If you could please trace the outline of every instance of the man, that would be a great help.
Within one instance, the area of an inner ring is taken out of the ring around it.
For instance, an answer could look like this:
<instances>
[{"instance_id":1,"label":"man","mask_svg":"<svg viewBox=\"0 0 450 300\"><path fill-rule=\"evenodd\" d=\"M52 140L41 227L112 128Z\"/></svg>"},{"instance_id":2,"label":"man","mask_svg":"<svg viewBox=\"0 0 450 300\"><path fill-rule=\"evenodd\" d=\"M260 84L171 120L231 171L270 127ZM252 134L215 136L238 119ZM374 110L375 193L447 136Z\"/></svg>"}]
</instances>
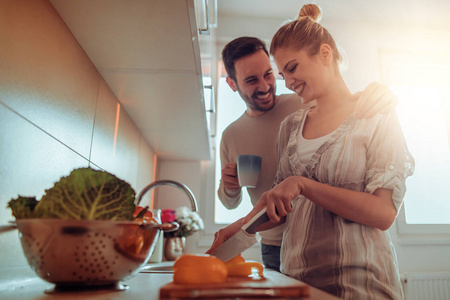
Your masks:
<instances>
[{"instance_id":1,"label":"man","mask_svg":"<svg viewBox=\"0 0 450 300\"><path fill-rule=\"evenodd\" d=\"M222 57L228 76L226 80L233 91L237 91L246 104L247 108L243 115L227 127L223 133L220 148L222 171L222 176L218 192L219 198L225 207L229 209L237 208L242 199L242 191L238 182L236 160L239 154L250 154L262 156L262 165L257 187L247 189L253 205L258 201L263 193L271 188L277 170L276 159L276 142L280 124L285 117L299 109L307 107L296 94L280 95L276 97L276 81L272 68L268 52L263 41L253 37L240 37L227 44L222 52ZM359 117L369 117L382 110L388 110L396 106L396 99L388 89L378 84L371 84L361 93L354 94L349 101L354 101L358 100L357 113ZM284 225L280 225L272 229L260 232L262 259L265 267L279 271L280 263L280 249ZM219 231L215 237L215 242L219 239L225 239Z\"/></svg>"}]
</instances>

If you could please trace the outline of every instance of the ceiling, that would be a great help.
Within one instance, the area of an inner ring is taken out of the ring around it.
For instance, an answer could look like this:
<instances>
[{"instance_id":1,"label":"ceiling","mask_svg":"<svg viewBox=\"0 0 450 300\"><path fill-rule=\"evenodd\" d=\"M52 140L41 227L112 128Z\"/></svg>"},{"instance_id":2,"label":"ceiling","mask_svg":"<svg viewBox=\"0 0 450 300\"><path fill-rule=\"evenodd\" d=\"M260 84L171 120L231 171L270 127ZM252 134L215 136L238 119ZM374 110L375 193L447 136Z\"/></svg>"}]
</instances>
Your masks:
<instances>
[{"instance_id":1,"label":"ceiling","mask_svg":"<svg viewBox=\"0 0 450 300\"><path fill-rule=\"evenodd\" d=\"M378 22L386 21L391 22L409 24L415 23L420 24L426 23L441 26L449 24L450 1L446 0L379 0L375 1L353 0L312 0L308 1L304 0L217 0L218 15L221 16L243 16L291 19L296 17L302 5L306 3L316 3L322 8L323 18L330 20L344 20Z\"/></svg>"},{"instance_id":2,"label":"ceiling","mask_svg":"<svg viewBox=\"0 0 450 300\"><path fill-rule=\"evenodd\" d=\"M52 4L90 59L132 119L145 139L161 160L209 160L211 156L211 145L206 116L200 58L200 51L193 0L165 0L161 1L139 0L49 0Z\"/></svg>"}]
</instances>

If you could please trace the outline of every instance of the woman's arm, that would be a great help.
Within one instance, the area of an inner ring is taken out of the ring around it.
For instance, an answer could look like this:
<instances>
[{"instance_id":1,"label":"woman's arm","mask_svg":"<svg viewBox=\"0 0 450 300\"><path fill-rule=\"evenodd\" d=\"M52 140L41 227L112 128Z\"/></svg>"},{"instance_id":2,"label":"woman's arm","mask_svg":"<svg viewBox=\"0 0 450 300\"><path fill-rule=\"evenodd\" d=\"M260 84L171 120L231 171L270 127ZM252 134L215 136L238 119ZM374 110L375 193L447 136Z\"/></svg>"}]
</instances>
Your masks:
<instances>
[{"instance_id":1,"label":"woman's arm","mask_svg":"<svg viewBox=\"0 0 450 300\"><path fill-rule=\"evenodd\" d=\"M300 176L292 176L287 178L282 182L271 190L263 194L260 200L250 214L244 219L244 223L265 206L267 206L267 213L272 222L278 222L280 218L285 216L292 211L291 201L301 194L318 205L346 219L365 225L377 228L381 230L386 230L391 226L395 219L397 212L392 200L392 191L390 190L379 188L373 194L349 190L344 188L339 188L320 183L310 179Z\"/></svg>"},{"instance_id":2,"label":"woman's arm","mask_svg":"<svg viewBox=\"0 0 450 300\"><path fill-rule=\"evenodd\" d=\"M213 243L209 249L204 253L208 254L212 253L215 249L221 245L227 240L239 231L244 224L243 219L245 218L242 218L229 225L221 229L215 233ZM260 225L256 229L257 233L258 232L270 229L280 225L285 222L285 218L281 218L281 219L278 223L267 222Z\"/></svg>"},{"instance_id":3,"label":"woman's arm","mask_svg":"<svg viewBox=\"0 0 450 300\"><path fill-rule=\"evenodd\" d=\"M209 254L240 230L244 223L243 222L243 218L239 219L233 223L221 229L215 233L214 238L213 245L212 243L211 247L204 253Z\"/></svg>"}]
</instances>

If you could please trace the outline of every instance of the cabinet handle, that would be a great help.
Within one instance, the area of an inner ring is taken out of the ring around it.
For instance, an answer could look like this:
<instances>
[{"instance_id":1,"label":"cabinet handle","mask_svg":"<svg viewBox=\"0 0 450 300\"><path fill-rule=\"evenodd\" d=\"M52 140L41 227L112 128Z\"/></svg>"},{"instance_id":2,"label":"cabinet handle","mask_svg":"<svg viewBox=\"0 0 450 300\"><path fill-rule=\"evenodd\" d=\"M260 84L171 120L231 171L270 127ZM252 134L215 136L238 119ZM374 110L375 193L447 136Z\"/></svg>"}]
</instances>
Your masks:
<instances>
[{"instance_id":1,"label":"cabinet handle","mask_svg":"<svg viewBox=\"0 0 450 300\"><path fill-rule=\"evenodd\" d=\"M209 126L210 134L211 138L214 138L216 134L216 124L215 120L216 116L215 102L214 91L214 86L212 85L204 85L204 89L210 89L211 91L210 102L210 106L208 110L206 110L206 113L210 113L210 122Z\"/></svg>"},{"instance_id":2,"label":"cabinet handle","mask_svg":"<svg viewBox=\"0 0 450 300\"><path fill-rule=\"evenodd\" d=\"M209 15L208 0L205 0L205 12L206 26L205 30L204 28L199 28L198 31L200 35L208 35L210 34L209 23Z\"/></svg>"},{"instance_id":3,"label":"cabinet handle","mask_svg":"<svg viewBox=\"0 0 450 300\"><path fill-rule=\"evenodd\" d=\"M210 105L210 109L206 111L212 113L215 113L215 109L214 92L213 85L205 85L204 87L205 89L209 89L211 90Z\"/></svg>"}]
</instances>

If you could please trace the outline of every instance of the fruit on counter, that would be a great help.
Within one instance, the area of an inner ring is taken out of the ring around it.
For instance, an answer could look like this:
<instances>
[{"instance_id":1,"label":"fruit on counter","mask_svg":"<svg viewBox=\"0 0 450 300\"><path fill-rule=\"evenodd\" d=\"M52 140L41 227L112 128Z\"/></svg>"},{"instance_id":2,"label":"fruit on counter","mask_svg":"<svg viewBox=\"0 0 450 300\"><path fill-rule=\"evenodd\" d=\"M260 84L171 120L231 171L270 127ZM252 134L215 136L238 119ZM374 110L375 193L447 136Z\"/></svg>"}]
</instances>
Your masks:
<instances>
[{"instance_id":1,"label":"fruit on counter","mask_svg":"<svg viewBox=\"0 0 450 300\"><path fill-rule=\"evenodd\" d=\"M241 256L243 255L239 254L237 255L231 259L225 262L226 265L228 265L240 263L244 263L245 261L245 259Z\"/></svg>"},{"instance_id":2,"label":"fruit on counter","mask_svg":"<svg viewBox=\"0 0 450 300\"><path fill-rule=\"evenodd\" d=\"M230 260L225 262L228 272L228 276L233 277L246 277L251 276L257 273L259 276L263 276L263 272L264 268L262 264L258 262L246 262L244 258L239 254Z\"/></svg>"},{"instance_id":3,"label":"fruit on counter","mask_svg":"<svg viewBox=\"0 0 450 300\"><path fill-rule=\"evenodd\" d=\"M116 242L117 247L122 251L119 252L123 253L125 252L128 256L130 255L135 256L139 255L141 253L144 246L144 234L137 231L132 234L128 236L120 236L120 237Z\"/></svg>"},{"instance_id":4,"label":"fruit on counter","mask_svg":"<svg viewBox=\"0 0 450 300\"><path fill-rule=\"evenodd\" d=\"M150 223L150 222L153 223L157 224L159 222L153 217L153 213L150 211L148 206L145 207L145 208L141 206L137 206L136 205L135 210L133 213L134 221Z\"/></svg>"},{"instance_id":5,"label":"fruit on counter","mask_svg":"<svg viewBox=\"0 0 450 300\"><path fill-rule=\"evenodd\" d=\"M261 263L257 262L243 262L245 263L240 263L227 265L228 272L228 276L233 277L247 277L252 275L256 273L260 276L263 276L263 272L264 268Z\"/></svg>"},{"instance_id":6,"label":"fruit on counter","mask_svg":"<svg viewBox=\"0 0 450 300\"><path fill-rule=\"evenodd\" d=\"M226 281L228 274L227 266L221 260L214 256L207 254L184 254L176 260L173 267L174 273L173 281L177 284L198 284L221 283Z\"/></svg>"},{"instance_id":7,"label":"fruit on counter","mask_svg":"<svg viewBox=\"0 0 450 300\"><path fill-rule=\"evenodd\" d=\"M132 187L128 183L105 171L95 170L89 167L74 170L67 176L63 177L51 188L47 190L41 200L37 201L35 197L26 197L20 196L16 199L10 200L8 204L12 211L12 213L16 219L31 218L50 218L84 220L133 220L133 213L135 209L135 192Z\"/></svg>"},{"instance_id":8,"label":"fruit on counter","mask_svg":"<svg viewBox=\"0 0 450 300\"><path fill-rule=\"evenodd\" d=\"M184 254L177 259L174 264L174 274L173 281L177 284L199 284L218 283L225 282L228 277L254 277L256 276L263 277L263 272L264 268L262 264L257 262L246 262L244 258L239 254L225 263L216 257L208 254Z\"/></svg>"},{"instance_id":9,"label":"fruit on counter","mask_svg":"<svg viewBox=\"0 0 450 300\"><path fill-rule=\"evenodd\" d=\"M115 240L114 247L115 250L130 259L134 261L139 263L143 262L147 259L150 252L151 247L155 244L155 240L157 235L163 233L159 233L155 230L147 230L145 226L141 226L143 222L145 223L146 221L140 221L135 224L126 224L126 226L120 235L119 234Z\"/></svg>"}]
</instances>

